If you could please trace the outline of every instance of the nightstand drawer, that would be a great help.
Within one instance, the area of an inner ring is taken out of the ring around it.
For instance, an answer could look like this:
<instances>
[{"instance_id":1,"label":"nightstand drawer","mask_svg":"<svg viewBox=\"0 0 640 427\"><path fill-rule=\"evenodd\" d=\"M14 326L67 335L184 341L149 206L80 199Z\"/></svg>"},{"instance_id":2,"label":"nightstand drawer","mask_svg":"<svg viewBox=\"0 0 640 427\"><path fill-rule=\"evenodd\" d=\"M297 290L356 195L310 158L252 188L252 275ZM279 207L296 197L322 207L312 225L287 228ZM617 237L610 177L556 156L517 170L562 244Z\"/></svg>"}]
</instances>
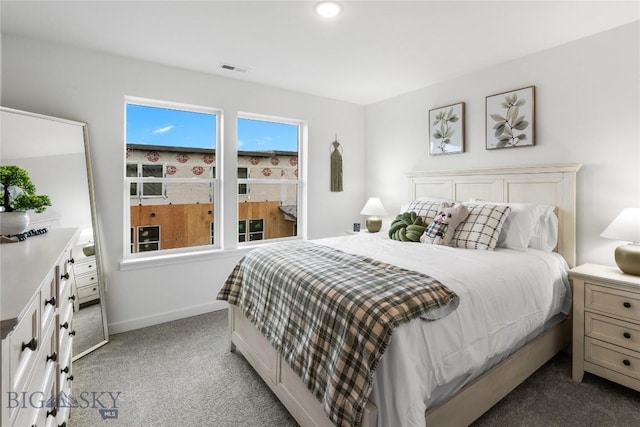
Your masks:
<instances>
[{"instance_id":1,"label":"nightstand drawer","mask_svg":"<svg viewBox=\"0 0 640 427\"><path fill-rule=\"evenodd\" d=\"M74 270L76 275L79 275L88 274L96 271L96 266L95 259L91 259L93 260L83 261L85 262L79 262L74 265Z\"/></svg>"},{"instance_id":2,"label":"nightstand drawer","mask_svg":"<svg viewBox=\"0 0 640 427\"><path fill-rule=\"evenodd\" d=\"M591 310L598 311L618 316L635 321L640 321L640 294L629 292L617 289L586 283L585 286L585 310Z\"/></svg>"},{"instance_id":3,"label":"nightstand drawer","mask_svg":"<svg viewBox=\"0 0 640 427\"><path fill-rule=\"evenodd\" d=\"M585 361L601 366L605 368L628 376L640 380L640 354L633 352L611 344L590 338L586 338L585 343Z\"/></svg>"},{"instance_id":4,"label":"nightstand drawer","mask_svg":"<svg viewBox=\"0 0 640 427\"><path fill-rule=\"evenodd\" d=\"M82 276L76 277L76 285L78 288L85 287L94 284L98 285L97 284L97 276L94 271L94 273L93 274Z\"/></svg>"},{"instance_id":5,"label":"nightstand drawer","mask_svg":"<svg viewBox=\"0 0 640 427\"><path fill-rule=\"evenodd\" d=\"M633 324L626 322L592 313L585 312L585 334L592 338L608 342L631 350L640 352L640 325Z\"/></svg>"},{"instance_id":6,"label":"nightstand drawer","mask_svg":"<svg viewBox=\"0 0 640 427\"><path fill-rule=\"evenodd\" d=\"M92 300L98 298L99 298L99 289L97 283L92 286L85 287L81 288L78 288L78 295L81 303L85 302L88 299Z\"/></svg>"}]
</instances>

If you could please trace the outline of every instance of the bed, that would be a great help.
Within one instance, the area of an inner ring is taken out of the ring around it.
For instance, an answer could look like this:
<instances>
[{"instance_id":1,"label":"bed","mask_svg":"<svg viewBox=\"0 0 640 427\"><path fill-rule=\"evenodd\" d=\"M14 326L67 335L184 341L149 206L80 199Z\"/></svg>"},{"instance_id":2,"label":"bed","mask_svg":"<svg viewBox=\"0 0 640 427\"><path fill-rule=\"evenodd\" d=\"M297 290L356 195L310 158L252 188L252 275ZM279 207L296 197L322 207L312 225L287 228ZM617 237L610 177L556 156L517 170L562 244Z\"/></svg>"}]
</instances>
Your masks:
<instances>
[{"instance_id":1,"label":"bed","mask_svg":"<svg viewBox=\"0 0 640 427\"><path fill-rule=\"evenodd\" d=\"M474 352L451 360L451 354L430 356L431 350L408 352L401 342L414 342L417 336L437 336L422 330L447 330L454 324L461 324L465 332L473 328L474 317L468 306L474 297L458 277L442 266L442 259L454 259L463 252L456 248L390 241L382 234L323 239L317 242L324 246L363 256L372 256L366 248L371 247L379 261L410 270L423 268L408 261L417 249L427 251L420 257L435 260L428 268L431 274L460 296L460 306L440 319L431 322L415 319L396 328L385 352L373 374L373 388L364 406L361 425L368 427L394 425L460 426L470 424L570 342L570 323L565 316L570 310L570 291L565 270L575 265L575 182L579 164L521 167L408 173L408 200L445 200L493 202L513 207L525 203L551 206L557 221L557 240L553 251L505 249L477 252L478 261L463 260L467 274L495 287L500 295L506 288L505 283L533 280L548 280L555 283L539 298L531 293L522 304L533 304L532 313L524 319L508 317L509 308L503 304L505 314L498 321L504 328L488 328L487 338L479 327L472 342L488 350L477 360ZM230 348L239 350L301 426L334 426L316 398L273 346L246 317L238 306L231 304L229 310ZM449 359L463 367L452 373L437 368ZM435 364L428 371L411 366L431 357ZM467 348L469 343L439 342L438 348ZM502 271L496 279L483 278L483 270ZM506 274L512 271L520 276L515 280ZM553 274L549 278L537 275L543 272ZM513 326L517 333L505 331Z\"/></svg>"}]
</instances>

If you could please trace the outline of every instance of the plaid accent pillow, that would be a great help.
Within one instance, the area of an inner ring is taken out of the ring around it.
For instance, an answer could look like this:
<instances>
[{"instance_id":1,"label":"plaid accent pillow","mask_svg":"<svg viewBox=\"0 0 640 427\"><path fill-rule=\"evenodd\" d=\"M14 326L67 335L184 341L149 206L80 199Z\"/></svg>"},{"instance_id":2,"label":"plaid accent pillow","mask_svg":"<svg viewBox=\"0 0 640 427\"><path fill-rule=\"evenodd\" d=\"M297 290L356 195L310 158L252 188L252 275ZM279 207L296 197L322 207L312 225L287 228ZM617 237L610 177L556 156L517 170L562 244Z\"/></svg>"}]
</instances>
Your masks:
<instances>
[{"instance_id":1,"label":"plaid accent pillow","mask_svg":"<svg viewBox=\"0 0 640 427\"><path fill-rule=\"evenodd\" d=\"M465 204L469 210L469 216L456 228L450 245L456 247L481 250L493 250L497 243L499 235L505 221L511 210L510 206L504 205L472 204Z\"/></svg>"},{"instance_id":2,"label":"plaid accent pillow","mask_svg":"<svg viewBox=\"0 0 640 427\"><path fill-rule=\"evenodd\" d=\"M441 207L442 201L420 200L412 200L409 204L405 212L416 212L417 215L422 217L424 221L425 225L429 225L434 219L437 215Z\"/></svg>"}]
</instances>

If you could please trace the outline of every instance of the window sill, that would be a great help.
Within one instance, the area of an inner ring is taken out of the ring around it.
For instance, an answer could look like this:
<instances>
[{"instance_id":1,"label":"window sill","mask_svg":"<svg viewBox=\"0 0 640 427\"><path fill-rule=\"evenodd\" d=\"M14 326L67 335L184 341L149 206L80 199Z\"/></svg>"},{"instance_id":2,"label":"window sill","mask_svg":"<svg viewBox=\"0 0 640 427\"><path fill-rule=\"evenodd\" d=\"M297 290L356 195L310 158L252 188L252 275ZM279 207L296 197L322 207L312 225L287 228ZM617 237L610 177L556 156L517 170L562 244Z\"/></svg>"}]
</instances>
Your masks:
<instances>
[{"instance_id":1,"label":"window sill","mask_svg":"<svg viewBox=\"0 0 640 427\"><path fill-rule=\"evenodd\" d=\"M254 248L283 241L301 239L298 237L281 238L241 243L239 247L235 249L215 249L196 251L155 255L146 257L125 259L120 262L120 271L125 271L150 268L178 264L182 264L190 262L211 261L219 260L229 258L237 258L242 256Z\"/></svg>"},{"instance_id":2,"label":"window sill","mask_svg":"<svg viewBox=\"0 0 640 427\"><path fill-rule=\"evenodd\" d=\"M242 256L253 248L251 247L243 247L238 249L228 250L224 250L218 249L184 253L157 255L148 257L122 260L120 263L120 271L125 271L150 268L178 264L182 264L192 262L219 260L227 258L236 258Z\"/></svg>"}]
</instances>

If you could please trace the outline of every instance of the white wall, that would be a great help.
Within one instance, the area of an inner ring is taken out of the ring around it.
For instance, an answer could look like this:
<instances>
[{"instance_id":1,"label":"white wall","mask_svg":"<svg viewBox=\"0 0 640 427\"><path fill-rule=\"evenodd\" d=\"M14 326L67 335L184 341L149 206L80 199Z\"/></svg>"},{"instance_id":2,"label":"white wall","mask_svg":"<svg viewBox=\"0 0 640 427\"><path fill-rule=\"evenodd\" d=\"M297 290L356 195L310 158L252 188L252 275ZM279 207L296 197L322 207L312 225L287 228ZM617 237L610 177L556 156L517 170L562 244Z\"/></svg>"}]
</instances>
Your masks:
<instances>
[{"instance_id":1,"label":"white wall","mask_svg":"<svg viewBox=\"0 0 640 427\"><path fill-rule=\"evenodd\" d=\"M363 221L358 213L368 195L380 196L389 211L396 212L407 195L406 170L446 169L570 162L583 162L578 181L578 262L597 262L613 265L613 248L618 244L600 239L599 234L623 207L640 204L639 57L639 28L638 22L382 102L364 107L230 79L4 35L2 39L2 105L87 122L91 139L99 219L101 224L108 286L108 312L112 333L204 312L221 306L214 304L215 294L239 257L237 253L223 259L195 259L159 267L120 271L123 243L123 182L124 158L123 97L128 95L222 108L225 112L225 138L233 143L237 111L304 119L309 122L309 238L342 234L355 221ZM484 96L530 85L536 85L536 147L486 151L484 147ZM458 155L429 157L427 147L428 109L461 101L466 103L466 152ZM345 192L329 193L329 146L336 131L344 147Z\"/></svg>"},{"instance_id":2,"label":"white wall","mask_svg":"<svg viewBox=\"0 0 640 427\"><path fill-rule=\"evenodd\" d=\"M584 165L578 173L577 263L592 262L614 265L613 248L619 244L598 236L623 207L640 206L640 157L639 104L640 86L639 25L637 21L631 24L400 96L367 106L365 111L366 159L366 193L377 193L391 212L397 212L408 191L404 172L422 170L441 170L483 167L578 162ZM497 150L485 150L485 96L494 94L535 84L536 146ZM458 102L466 102L466 137L464 153L446 156L428 156L428 110Z\"/></svg>"},{"instance_id":3,"label":"white wall","mask_svg":"<svg viewBox=\"0 0 640 427\"><path fill-rule=\"evenodd\" d=\"M211 75L182 70L115 56L81 50L66 46L2 35L2 106L87 122L90 134L98 212L102 236L104 261L108 290L108 319L112 332L118 332L225 307L223 303L214 303L218 289L239 258L239 252L224 258L194 259L160 266L122 271L124 210L123 203L125 150L124 143L124 99L126 95L220 108L224 110L224 135L228 147L235 146L235 122L238 111L307 120L309 129L308 200L308 237L314 238L343 234L352 222L360 220L359 212L364 202L364 158L364 108L356 105ZM330 145L336 132L343 146L345 192L331 194L329 168ZM230 235L236 226L230 221Z\"/></svg>"}]
</instances>

